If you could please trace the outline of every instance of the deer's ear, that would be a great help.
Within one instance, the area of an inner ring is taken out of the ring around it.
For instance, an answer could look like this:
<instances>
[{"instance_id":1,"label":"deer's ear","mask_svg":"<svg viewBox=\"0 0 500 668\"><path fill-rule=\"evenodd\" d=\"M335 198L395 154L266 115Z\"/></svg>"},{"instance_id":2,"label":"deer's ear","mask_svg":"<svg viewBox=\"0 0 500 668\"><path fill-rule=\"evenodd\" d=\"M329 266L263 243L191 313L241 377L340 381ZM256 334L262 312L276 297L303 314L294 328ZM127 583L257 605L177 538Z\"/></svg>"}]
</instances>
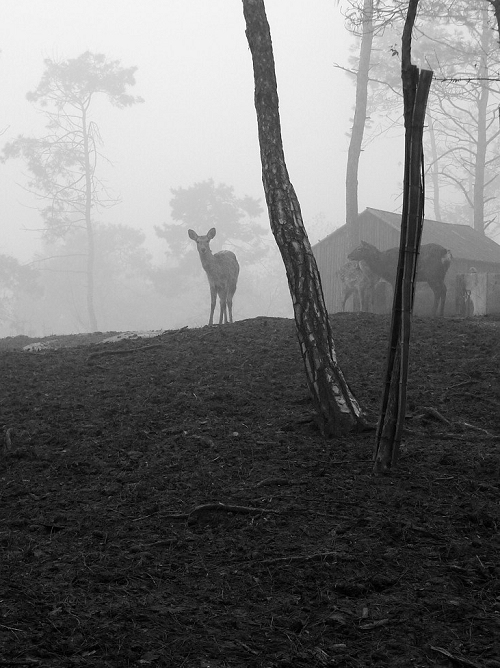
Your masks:
<instances>
[{"instance_id":1,"label":"deer's ear","mask_svg":"<svg viewBox=\"0 0 500 668\"><path fill-rule=\"evenodd\" d=\"M212 228L208 231L207 236L210 240L216 235L216 229L214 228Z\"/></svg>"},{"instance_id":2,"label":"deer's ear","mask_svg":"<svg viewBox=\"0 0 500 668\"><path fill-rule=\"evenodd\" d=\"M197 233L192 230L193 229L188 229L188 235L192 240L196 241L198 237Z\"/></svg>"}]
</instances>

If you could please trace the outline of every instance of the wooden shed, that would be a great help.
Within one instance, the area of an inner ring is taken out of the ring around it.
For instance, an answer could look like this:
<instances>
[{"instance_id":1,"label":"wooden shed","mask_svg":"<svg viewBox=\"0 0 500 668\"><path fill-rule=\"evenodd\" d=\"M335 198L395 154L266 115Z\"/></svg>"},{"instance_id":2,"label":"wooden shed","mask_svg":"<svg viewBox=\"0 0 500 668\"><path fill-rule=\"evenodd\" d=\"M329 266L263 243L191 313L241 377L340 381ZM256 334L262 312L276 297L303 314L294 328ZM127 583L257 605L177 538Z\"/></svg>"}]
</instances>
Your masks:
<instances>
[{"instance_id":1,"label":"wooden shed","mask_svg":"<svg viewBox=\"0 0 500 668\"><path fill-rule=\"evenodd\" d=\"M425 219L423 229L422 244L436 243L451 251L453 259L445 280L448 291L445 310L445 315L452 315L456 313L456 278L458 274L466 274L472 268L479 272L500 274L500 245L491 239L477 232L470 226L446 223ZM338 270L347 260L347 256L350 251L347 226L343 225L312 247L318 265L328 312L334 313L342 310L341 284L338 275ZM360 239L372 244L382 251L399 246L401 215L367 207L359 216ZM433 293L426 283L418 283L416 291L414 313L421 315L427 315L431 313ZM392 306L392 291L389 285L381 282L377 288L375 303L375 312L389 312ZM353 310L351 298L346 305L346 310Z\"/></svg>"}]
</instances>

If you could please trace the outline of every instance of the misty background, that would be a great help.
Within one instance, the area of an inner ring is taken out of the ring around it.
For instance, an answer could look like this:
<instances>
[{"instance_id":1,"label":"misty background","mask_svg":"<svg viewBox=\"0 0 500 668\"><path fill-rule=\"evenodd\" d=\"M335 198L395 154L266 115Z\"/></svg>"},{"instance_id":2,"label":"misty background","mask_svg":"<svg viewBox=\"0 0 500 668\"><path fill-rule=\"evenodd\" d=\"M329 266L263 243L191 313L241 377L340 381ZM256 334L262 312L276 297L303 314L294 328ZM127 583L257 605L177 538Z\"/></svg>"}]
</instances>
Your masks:
<instances>
[{"instance_id":1,"label":"misty background","mask_svg":"<svg viewBox=\"0 0 500 668\"><path fill-rule=\"evenodd\" d=\"M229 192L237 208L247 197L253 208L239 213L238 226L248 234L238 242L222 229L212 242L212 249L231 248L237 253L242 268L234 303L235 320L262 315L293 316L282 263L270 231L263 191L253 92L253 74L241 3L224 0L148 0L147 4L131 0L43 0L4 0L0 40L0 75L3 94L0 127L3 145L20 136L43 136L47 121L40 106L27 101L26 94L36 88L45 70L44 59L60 62L91 52L119 62L122 68L136 67L135 84L126 92L145 101L120 110L98 95L92 102L91 119L97 123L101 140L98 174L116 204L96 212L96 316L99 330L158 329L205 325L209 314L209 287L195 248L184 230L169 242L169 228L175 223L171 202L208 188L214 193ZM331 0L266 0L266 8L273 40L285 155L311 244L345 223L345 169L355 94L354 82L344 73L357 42L347 30L337 4ZM25 162L19 159L0 164L2 229L0 254L38 271L38 284L19 297L3 286L0 336L23 334L34 336L89 331L83 285L85 278L75 258L86 241L77 233L56 242L41 239L44 224L38 209L40 203L30 192ZM369 206L392 211L399 211L404 147L402 128L367 143L361 159L359 209ZM189 224L200 235L209 231L206 219ZM8 273L10 259L5 261L2 273Z\"/></svg>"}]
</instances>

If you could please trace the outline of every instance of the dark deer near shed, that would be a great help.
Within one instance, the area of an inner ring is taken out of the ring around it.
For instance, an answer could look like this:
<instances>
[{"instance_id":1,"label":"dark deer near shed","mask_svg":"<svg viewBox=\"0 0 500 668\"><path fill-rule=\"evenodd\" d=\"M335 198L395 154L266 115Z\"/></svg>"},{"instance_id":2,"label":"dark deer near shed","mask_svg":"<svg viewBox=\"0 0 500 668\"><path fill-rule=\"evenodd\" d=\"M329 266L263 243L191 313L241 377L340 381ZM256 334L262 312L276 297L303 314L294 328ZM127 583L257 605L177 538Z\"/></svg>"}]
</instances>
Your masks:
<instances>
[{"instance_id":1,"label":"dark deer near shed","mask_svg":"<svg viewBox=\"0 0 500 668\"><path fill-rule=\"evenodd\" d=\"M421 246L417 267L416 281L421 282L426 282L434 293L433 316L437 314L439 307L439 315L443 316L446 298L447 290L444 280L452 260L452 252L437 244L426 244ZM399 254L399 248L392 248L382 252L369 243L362 241L360 245L347 256L351 260L364 261L373 273L390 283L394 290Z\"/></svg>"},{"instance_id":2,"label":"dark deer near shed","mask_svg":"<svg viewBox=\"0 0 500 668\"><path fill-rule=\"evenodd\" d=\"M373 273L364 261L359 262L351 260L343 265L338 271L338 275L341 282L342 298L342 311L345 311L345 307L348 299L353 296L353 311L365 311L369 312L373 311L374 293L374 289L380 278Z\"/></svg>"},{"instance_id":3,"label":"dark deer near shed","mask_svg":"<svg viewBox=\"0 0 500 668\"><path fill-rule=\"evenodd\" d=\"M232 304L233 297L236 290L239 271L239 264L233 251L223 250L213 254L210 248L210 242L216 234L216 228L211 228L206 235L199 235L189 228L188 235L196 243L202 266L206 273L210 285L211 301L211 307L209 321L209 325L212 325L217 296L219 296L220 304L220 313L219 324L227 323L229 314L229 322L233 323Z\"/></svg>"}]
</instances>

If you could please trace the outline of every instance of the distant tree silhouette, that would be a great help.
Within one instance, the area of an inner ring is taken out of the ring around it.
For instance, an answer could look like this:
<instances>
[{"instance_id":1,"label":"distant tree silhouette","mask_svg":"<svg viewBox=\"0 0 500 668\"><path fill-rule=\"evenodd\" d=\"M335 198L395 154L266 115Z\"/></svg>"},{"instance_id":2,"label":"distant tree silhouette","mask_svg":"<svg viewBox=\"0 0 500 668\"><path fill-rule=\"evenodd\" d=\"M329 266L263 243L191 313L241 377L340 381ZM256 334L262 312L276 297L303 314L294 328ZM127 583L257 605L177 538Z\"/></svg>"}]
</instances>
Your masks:
<instances>
[{"instance_id":1,"label":"distant tree silhouette","mask_svg":"<svg viewBox=\"0 0 500 668\"><path fill-rule=\"evenodd\" d=\"M39 277L39 272L31 265L22 265L16 258L6 255L0 255L0 323L4 325L10 323L11 329L16 330L18 320L15 310L15 306L18 300L23 296L27 296L39 298L42 294L43 290L38 281Z\"/></svg>"},{"instance_id":2,"label":"distant tree silhouette","mask_svg":"<svg viewBox=\"0 0 500 668\"><path fill-rule=\"evenodd\" d=\"M97 177L98 147L102 142L97 124L91 119L90 110L94 97L100 94L105 95L111 104L121 109L143 101L140 97L131 96L125 91L135 84L135 67L123 68L118 61L108 61L104 55L86 52L77 58L56 62L46 58L44 73L36 89L27 94L27 99L40 105L47 119L47 133L43 138L18 137L3 148L3 158L24 158L31 176L29 187L43 203L40 212L44 221L43 236L47 239L58 239L77 228L86 230L86 250L87 310L90 330L98 330L94 304L94 274L95 250L94 227L96 210L116 204L117 200L110 197L106 189Z\"/></svg>"},{"instance_id":3,"label":"distant tree silhouette","mask_svg":"<svg viewBox=\"0 0 500 668\"><path fill-rule=\"evenodd\" d=\"M140 230L121 224L96 224L94 228L95 244L95 260L94 267L96 308L101 314L101 329L142 329L153 319L154 313L148 314L147 303L151 312L156 309L151 305L155 297L154 287L152 281L152 257L144 246L145 234ZM33 305L33 327L41 332L43 315L43 326L52 328L51 332L86 331L86 253L81 251L85 244L86 230L74 229L62 238L45 241L42 251L32 263L39 269L40 281L44 288L44 296L41 305ZM158 317L158 327L163 324Z\"/></svg>"},{"instance_id":4,"label":"distant tree silhouette","mask_svg":"<svg viewBox=\"0 0 500 668\"><path fill-rule=\"evenodd\" d=\"M217 244L236 252L242 268L260 259L267 253L268 247L265 242L266 229L257 221L263 212L260 201L247 195L238 198L233 187L223 183L216 185L212 178L195 184L187 188L180 187L171 191L173 196L170 202L172 222L155 227L156 234L166 241L166 256L167 266L159 269L156 273L156 282L159 289L165 293L177 292L189 283L189 277L197 274L199 262L195 248L189 240L187 232L190 227L202 235L207 233L210 228L215 227L217 231Z\"/></svg>"}]
</instances>

